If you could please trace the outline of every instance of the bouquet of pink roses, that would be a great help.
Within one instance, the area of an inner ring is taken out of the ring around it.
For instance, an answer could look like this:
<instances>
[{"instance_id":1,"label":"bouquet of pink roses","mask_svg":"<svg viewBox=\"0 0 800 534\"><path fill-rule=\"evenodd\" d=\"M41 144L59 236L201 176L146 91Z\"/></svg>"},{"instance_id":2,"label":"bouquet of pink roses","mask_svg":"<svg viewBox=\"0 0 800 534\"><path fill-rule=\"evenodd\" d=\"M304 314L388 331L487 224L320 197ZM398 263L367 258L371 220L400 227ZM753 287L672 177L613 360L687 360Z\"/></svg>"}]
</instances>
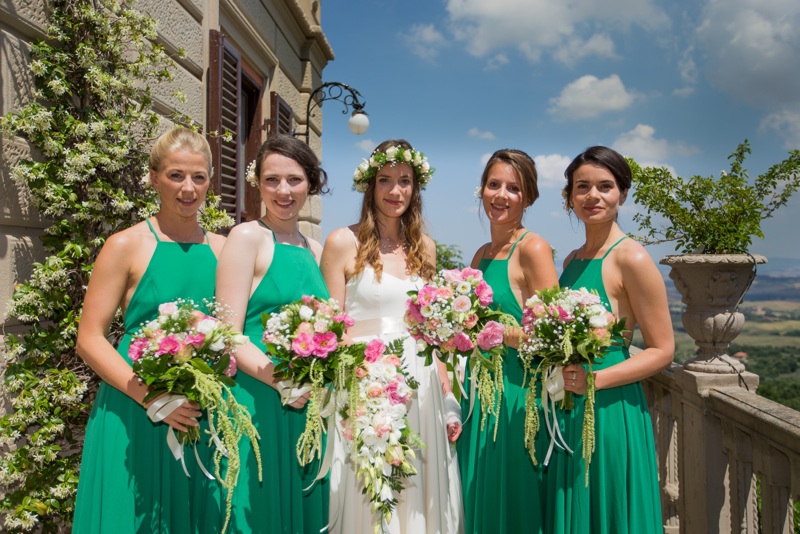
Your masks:
<instances>
[{"instance_id":1,"label":"bouquet of pink roses","mask_svg":"<svg viewBox=\"0 0 800 534\"><path fill-rule=\"evenodd\" d=\"M403 369L401 359L398 355L402 353L402 340L396 340L387 346L381 339L375 339L365 345L359 343L361 360L355 368L354 378L349 385L347 406L340 410L342 433L356 469L357 478L361 480L371 503L372 514L376 514L376 532L389 524L397 500L396 496L404 487L403 479L416 474L416 469L412 462L416 457L414 449L424 446L418 434L408 427L407 411L413 391L419 384Z\"/></svg>"},{"instance_id":2,"label":"bouquet of pink roses","mask_svg":"<svg viewBox=\"0 0 800 534\"><path fill-rule=\"evenodd\" d=\"M525 443L535 464L535 436L540 426L536 402L536 382L541 376L542 402L545 410L547 426L551 436L551 445L544 462L546 466L554 446L569 449L561 436L555 416L555 402L560 400L563 408L572 409L572 393L564 390L563 367L572 364L579 364L588 366L586 397L582 435L583 439L583 456L586 462L586 477L594 448L594 379L591 366L602 357L604 348L611 346L624 330L625 319L619 320L605 308L596 292L590 292L586 289L553 288L536 292L526 303L523 312L523 331L529 336L518 351L526 373L531 373L526 404ZM542 360L534 370L533 363L535 356ZM547 414L552 414L553 422L548 418Z\"/></svg>"},{"instance_id":3,"label":"bouquet of pink roses","mask_svg":"<svg viewBox=\"0 0 800 534\"><path fill-rule=\"evenodd\" d=\"M465 357L472 374L472 379L481 402L482 414L482 425L488 413L498 415L503 391L502 364L504 324L516 324L515 318L490 308L493 298L493 291L483 278L481 271L467 267L463 269L443 270L436 274L433 281L417 291L410 291L404 319L408 326L410 335L417 340L418 353L426 359L426 366L431 364L434 352L447 366L448 371L453 373L453 391L457 398L461 397L463 389L458 380L460 358Z\"/></svg>"},{"instance_id":4,"label":"bouquet of pink roses","mask_svg":"<svg viewBox=\"0 0 800 534\"><path fill-rule=\"evenodd\" d=\"M353 352L359 349L342 344L342 337L346 329L354 324L353 319L340 311L335 299L321 299L311 296L303 296L300 300L283 306L280 311L262 317L265 329L262 339L276 363L275 372L277 377L287 381L285 391L289 391L292 386L308 386L311 392L306 415L306 426L297 443L297 455L301 466L310 463L314 457L320 458L322 447L322 436L325 431L324 419L333 414L333 410L324 409L332 403L333 390L342 391L347 390L347 381L356 360Z\"/></svg>"},{"instance_id":5,"label":"bouquet of pink roses","mask_svg":"<svg viewBox=\"0 0 800 534\"><path fill-rule=\"evenodd\" d=\"M150 388L144 403L156 399L148 409L148 414L154 422L161 421L187 400L195 401L207 412L210 435L216 446L214 453L215 475L228 491L225 530L230 513L232 492L238 478L240 462L239 453L239 441L244 436L250 439L258 462L260 478L261 463L257 432L245 407L239 404L228 388L236 383L230 378L236 374L236 347L247 342L247 337L236 332L226 323L214 316L225 312L218 305L206 302L204 307L209 313L204 312L190 299L160 304L158 317L143 325L139 333L132 338L128 351L134 373ZM183 445L196 443L201 437L198 427L189 427L188 432L178 432L177 439L171 427L167 435L168 445L188 476L183 455ZM220 461L223 456L227 457L227 471L223 480L220 473ZM197 458L200 468L208 478L214 479Z\"/></svg>"}]
</instances>

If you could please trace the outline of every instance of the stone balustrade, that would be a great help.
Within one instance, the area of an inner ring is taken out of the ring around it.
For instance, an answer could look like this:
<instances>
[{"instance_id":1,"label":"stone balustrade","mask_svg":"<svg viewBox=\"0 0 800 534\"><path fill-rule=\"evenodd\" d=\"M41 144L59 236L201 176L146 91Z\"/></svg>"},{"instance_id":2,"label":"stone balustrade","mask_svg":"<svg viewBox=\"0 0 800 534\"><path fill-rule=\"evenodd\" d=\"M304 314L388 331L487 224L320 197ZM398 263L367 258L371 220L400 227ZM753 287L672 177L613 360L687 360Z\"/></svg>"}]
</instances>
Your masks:
<instances>
[{"instance_id":1,"label":"stone balustrade","mask_svg":"<svg viewBox=\"0 0 800 534\"><path fill-rule=\"evenodd\" d=\"M791 533L793 516L792 499L800 499L800 413L757 395L758 376L747 372L724 375L692 372L675 363L671 368L645 381L644 386L652 415L658 456L665 533Z\"/></svg>"}]
</instances>

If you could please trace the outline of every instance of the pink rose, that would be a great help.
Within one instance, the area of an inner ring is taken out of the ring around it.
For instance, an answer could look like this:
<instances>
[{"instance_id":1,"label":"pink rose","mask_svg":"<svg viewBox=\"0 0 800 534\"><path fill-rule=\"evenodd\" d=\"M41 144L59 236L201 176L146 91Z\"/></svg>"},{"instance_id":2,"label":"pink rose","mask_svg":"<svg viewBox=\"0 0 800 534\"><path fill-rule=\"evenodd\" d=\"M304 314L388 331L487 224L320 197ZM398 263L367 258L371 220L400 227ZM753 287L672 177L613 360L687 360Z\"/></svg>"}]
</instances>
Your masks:
<instances>
[{"instance_id":1,"label":"pink rose","mask_svg":"<svg viewBox=\"0 0 800 534\"><path fill-rule=\"evenodd\" d=\"M164 303L158 306L158 310L159 314L164 315L172 315L178 311L178 305L174 302L170 302L168 303Z\"/></svg>"},{"instance_id":2,"label":"pink rose","mask_svg":"<svg viewBox=\"0 0 800 534\"><path fill-rule=\"evenodd\" d=\"M175 335L168 335L161 339L157 350L155 355L161 356L159 355L167 354L174 355L181 349L182 345Z\"/></svg>"},{"instance_id":3,"label":"pink rose","mask_svg":"<svg viewBox=\"0 0 800 534\"><path fill-rule=\"evenodd\" d=\"M327 332L325 333L318 333L313 335L313 348L312 353L319 358L327 358L331 352L335 351L338 347L338 340L336 334L332 332Z\"/></svg>"},{"instance_id":4,"label":"pink rose","mask_svg":"<svg viewBox=\"0 0 800 534\"><path fill-rule=\"evenodd\" d=\"M478 322L479 319L477 315L473 313L472 313L467 316L467 317L464 323L464 327L467 329L471 329L475 327Z\"/></svg>"},{"instance_id":5,"label":"pink rose","mask_svg":"<svg viewBox=\"0 0 800 534\"><path fill-rule=\"evenodd\" d=\"M393 354L388 354L390 355L385 355L383 358L383 362L389 365L391 365L395 367L399 367L403 364L401 360L397 355Z\"/></svg>"},{"instance_id":6,"label":"pink rose","mask_svg":"<svg viewBox=\"0 0 800 534\"><path fill-rule=\"evenodd\" d=\"M406 395L403 395L398 392L398 389L400 385L398 382L392 381L387 385L385 389L386 393L391 405L404 404L408 401L408 393L411 391L406 388Z\"/></svg>"},{"instance_id":7,"label":"pink rose","mask_svg":"<svg viewBox=\"0 0 800 534\"><path fill-rule=\"evenodd\" d=\"M312 304L315 300L316 299L312 296L307 295L303 295L301 299L303 303L304 304L309 305L307 304Z\"/></svg>"},{"instance_id":8,"label":"pink rose","mask_svg":"<svg viewBox=\"0 0 800 534\"><path fill-rule=\"evenodd\" d=\"M611 339L610 333L607 329L603 328L595 328L590 330L590 335L595 339L603 344L610 343Z\"/></svg>"},{"instance_id":9,"label":"pink rose","mask_svg":"<svg viewBox=\"0 0 800 534\"><path fill-rule=\"evenodd\" d=\"M465 352L470 351L474 349L474 345L468 336L462 332L456 334L454 339L456 348L460 351Z\"/></svg>"},{"instance_id":10,"label":"pink rose","mask_svg":"<svg viewBox=\"0 0 800 534\"><path fill-rule=\"evenodd\" d=\"M451 337L440 345L440 350L443 352L455 352L456 348L455 336Z\"/></svg>"},{"instance_id":11,"label":"pink rose","mask_svg":"<svg viewBox=\"0 0 800 534\"><path fill-rule=\"evenodd\" d=\"M129 346L128 353L131 360L135 362L141 359L145 350L149 344L149 339L142 337L134 340Z\"/></svg>"},{"instance_id":12,"label":"pink rose","mask_svg":"<svg viewBox=\"0 0 800 534\"><path fill-rule=\"evenodd\" d=\"M478 335L476 340L479 347L484 350L489 350L503 343L504 326L495 321L489 321Z\"/></svg>"},{"instance_id":13,"label":"pink rose","mask_svg":"<svg viewBox=\"0 0 800 534\"><path fill-rule=\"evenodd\" d=\"M204 341L206 336L202 332L197 334L188 334L184 340L185 344L194 346L196 348L200 348Z\"/></svg>"},{"instance_id":14,"label":"pink rose","mask_svg":"<svg viewBox=\"0 0 800 534\"><path fill-rule=\"evenodd\" d=\"M367 345L365 352L365 358L367 362L372 363L376 362L385 353L386 347L383 341L379 339L372 339Z\"/></svg>"},{"instance_id":15,"label":"pink rose","mask_svg":"<svg viewBox=\"0 0 800 534\"><path fill-rule=\"evenodd\" d=\"M356 375L357 378L360 379L364 378L368 374L367 370L362 367L357 367L355 371Z\"/></svg>"},{"instance_id":16,"label":"pink rose","mask_svg":"<svg viewBox=\"0 0 800 534\"><path fill-rule=\"evenodd\" d=\"M373 383L368 387L367 392L367 396L370 398L379 398L383 396L384 390L382 386L378 383Z\"/></svg>"},{"instance_id":17,"label":"pink rose","mask_svg":"<svg viewBox=\"0 0 800 534\"><path fill-rule=\"evenodd\" d=\"M437 295L437 289L435 286L425 285L419 291L417 297L417 304L421 307L426 306L432 303L435 299Z\"/></svg>"},{"instance_id":18,"label":"pink rose","mask_svg":"<svg viewBox=\"0 0 800 534\"><path fill-rule=\"evenodd\" d=\"M461 271L457 269L453 269L449 270L444 270L442 273L444 280L451 283L455 282L459 282L463 280Z\"/></svg>"},{"instance_id":19,"label":"pink rose","mask_svg":"<svg viewBox=\"0 0 800 534\"><path fill-rule=\"evenodd\" d=\"M437 297L441 299L445 300L449 299L453 297L453 292L451 288L447 287L441 287L437 288Z\"/></svg>"},{"instance_id":20,"label":"pink rose","mask_svg":"<svg viewBox=\"0 0 800 534\"><path fill-rule=\"evenodd\" d=\"M559 306L557 307L558 317L559 321L564 323L574 321L575 317L572 313L566 310Z\"/></svg>"},{"instance_id":21,"label":"pink rose","mask_svg":"<svg viewBox=\"0 0 800 534\"><path fill-rule=\"evenodd\" d=\"M295 332L296 335L303 334L313 334L314 330L312 326L308 321L304 321L299 324L296 329Z\"/></svg>"},{"instance_id":22,"label":"pink rose","mask_svg":"<svg viewBox=\"0 0 800 534\"><path fill-rule=\"evenodd\" d=\"M420 311L420 307L416 304L410 299L406 301L407 310L407 314L417 323L424 323L424 318Z\"/></svg>"},{"instance_id":23,"label":"pink rose","mask_svg":"<svg viewBox=\"0 0 800 534\"><path fill-rule=\"evenodd\" d=\"M456 312L464 313L469 311L471 307L471 301L469 297L465 295L462 295L453 300L452 309Z\"/></svg>"},{"instance_id":24,"label":"pink rose","mask_svg":"<svg viewBox=\"0 0 800 534\"><path fill-rule=\"evenodd\" d=\"M482 279L475 288L475 293L478 298L479 302L482 306L487 306L492 303L493 297L493 291L491 287Z\"/></svg>"},{"instance_id":25,"label":"pink rose","mask_svg":"<svg viewBox=\"0 0 800 534\"><path fill-rule=\"evenodd\" d=\"M481 271L470 267L466 267L461 271L462 279L465 280L481 280L483 279Z\"/></svg>"},{"instance_id":26,"label":"pink rose","mask_svg":"<svg viewBox=\"0 0 800 534\"><path fill-rule=\"evenodd\" d=\"M345 328L349 328L355 325L355 320L348 315L344 313L340 313L333 317L333 321L343 324Z\"/></svg>"},{"instance_id":27,"label":"pink rose","mask_svg":"<svg viewBox=\"0 0 800 534\"><path fill-rule=\"evenodd\" d=\"M292 351L296 354L302 357L306 357L312 354L314 347L314 343L312 335L307 333L301 333L292 342Z\"/></svg>"}]
</instances>

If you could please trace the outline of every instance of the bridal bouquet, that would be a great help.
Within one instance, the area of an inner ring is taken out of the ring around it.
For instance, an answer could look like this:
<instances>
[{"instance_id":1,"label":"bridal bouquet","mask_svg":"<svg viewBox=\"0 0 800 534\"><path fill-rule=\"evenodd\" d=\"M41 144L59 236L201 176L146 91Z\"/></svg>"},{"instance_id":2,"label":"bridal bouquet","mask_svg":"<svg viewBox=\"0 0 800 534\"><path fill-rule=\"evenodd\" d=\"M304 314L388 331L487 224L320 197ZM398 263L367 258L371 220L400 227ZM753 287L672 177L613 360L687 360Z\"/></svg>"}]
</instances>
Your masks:
<instances>
[{"instance_id":1,"label":"bridal bouquet","mask_svg":"<svg viewBox=\"0 0 800 534\"><path fill-rule=\"evenodd\" d=\"M468 267L463 269L443 270L436 274L433 281L417 291L410 291L404 319L409 328L409 333L417 342L418 353L426 359L425 364L430 366L435 352L454 376L452 390L459 400L464 390L458 379L461 358L466 358L481 403L482 425L489 413L493 414L497 422L503 390L502 364L504 324L508 325L517 323L512 316L493 310L489 307L493 300L493 291L483 278L482 272Z\"/></svg>"},{"instance_id":2,"label":"bridal bouquet","mask_svg":"<svg viewBox=\"0 0 800 534\"><path fill-rule=\"evenodd\" d=\"M388 524L397 501L395 494L403 490L404 484L402 479L413 475L417 472L412 462L416 457L413 449L424 446L418 434L408 427L407 412L413 391L419 385L403 368L400 356L402 352L402 340L396 340L387 346L381 339L375 339L366 344L359 344L362 359L355 368L354 379L349 386L347 406L340 410L342 431L346 445L351 454L357 477L363 483L377 521L376 531Z\"/></svg>"},{"instance_id":3,"label":"bridal bouquet","mask_svg":"<svg viewBox=\"0 0 800 534\"><path fill-rule=\"evenodd\" d=\"M235 384L232 378L236 372L235 348L247 342L247 337L236 332L226 323L213 315L222 315L225 311L217 304L205 302L204 307L209 313L204 312L192 300L178 300L161 304L156 318L142 326L140 332L131 339L128 352L134 373L150 388L144 403L156 399L148 409L148 414L154 422L161 421L187 400L198 402L201 410L207 411L209 431L215 444L214 461L216 477L228 491L225 530L230 515L232 492L237 480L240 467L239 441L244 436L250 439L257 459L260 479L261 471L260 449L257 442L259 437L247 409L236 401L229 388ZM198 427L188 427L188 432L178 432L177 439L171 427L167 435L167 442L175 457L181 461L185 473L189 476L183 456L183 445L196 443L201 437ZM227 469L224 480L221 476L220 461L223 456L227 457ZM214 479L200 461L195 447L195 455L200 468L208 478Z\"/></svg>"},{"instance_id":4,"label":"bridal bouquet","mask_svg":"<svg viewBox=\"0 0 800 534\"><path fill-rule=\"evenodd\" d=\"M594 449L594 404L595 386L592 371L593 364L602 357L604 349L614 343L613 339L624 331L625 319L619 320L605 308L596 292L590 292L586 289L551 288L537 292L526 301L522 319L523 330L529 338L521 345L519 352L526 374L531 374L526 402L525 441L532 459L536 464L534 439L540 425L536 403L536 382L541 376L542 388L542 404L545 410L547 426L551 436L551 444L545 460L546 466L554 445L570 450L560 434L555 415L555 402L560 400L562 408L573 409L572 393L564 390L563 367L574 363L588 366L585 408L582 433L583 441L583 456L586 462L586 474L588 483L588 469ZM533 357L538 357L542 360L534 370ZM546 416L552 412L553 422Z\"/></svg>"},{"instance_id":5,"label":"bridal bouquet","mask_svg":"<svg viewBox=\"0 0 800 534\"><path fill-rule=\"evenodd\" d=\"M342 344L342 337L347 328L353 326L354 320L340 311L335 299L322 299L311 296L303 296L300 300L286 305L278 312L263 316L265 330L262 339L276 363L275 372L280 379L288 381L285 391L289 391L292 386L308 386L311 392L306 415L306 426L298 441L296 448L297 456L301 466L310 463L314 457L321 458L322 438L325 428L324 419L334 412L325 408L331 404L333 390L342 391L347 390L347 381L356 360L353 353L355 349Z\"/></svg>"}]
</instances>

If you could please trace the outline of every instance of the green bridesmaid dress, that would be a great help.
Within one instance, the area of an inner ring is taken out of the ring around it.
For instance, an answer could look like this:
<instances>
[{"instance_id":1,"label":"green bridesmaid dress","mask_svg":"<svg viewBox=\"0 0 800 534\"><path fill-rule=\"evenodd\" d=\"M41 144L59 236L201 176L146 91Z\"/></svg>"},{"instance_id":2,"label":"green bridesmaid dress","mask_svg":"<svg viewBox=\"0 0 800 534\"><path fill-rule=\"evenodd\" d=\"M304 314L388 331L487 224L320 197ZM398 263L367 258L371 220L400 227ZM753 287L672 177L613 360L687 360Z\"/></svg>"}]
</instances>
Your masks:
<instances>
[{"instance_id":1,"label":"green bridesmaid dress","mask_svg":"<svg viewBox=\"0 0 800 534\"><path fill-rule=\"evenodd\" d=\"M179 462L172 456L166 441L168 425L151 422L142 406L123 393L103 381L99 388L86 429L73 527L73 533L174 533L205 532L204 528L195 526L198 515L194 481L201 477L192 454L185 460L192 478L187 478ZM204 299L214 298L216 258L208 243L192 244L161 241L150 223L146 221L157 240L156 249L126 309L124 319L125 332L119 343L118 352L130 364L128 345L142 324L156 318L159 304L179 299L191 299L200 306Z\"/></svg>"},{"instance_id":2,"label":"green bridesmaid dress","mask_svg":"<svg viewBox=\"0 0 800 534\"><path fill-rule=\"evenodd\" d=\"M320 462L316 461L304 467L299 466L295 450L298 438L305 427L305 411L283 406L278 392L273 388L241 372L236 377L237 385L232 389L237 400L249 410L260 437L259 443L263 467L263 478L259 483L257 465L249 440L240 442L241 472L234 492L231 523L227 532L259 533L318 534L328 523L329 486L327 477L315 483L307 492L319 471ZM243 333L262 351L266 348L261 340L263 332L262 313L277 312L283 305L299 300L304 294L327 299L329 294L315 259L308 249L275 242L274 256L271 265L249 300Z\"/></svg>"},{"instance_id":3,"label":"green bridesmaid dress","mask_svg":"<svg viewBox=\"0 0 800 534\"><path fill-rule=\"evenodd\" d=\"M539 533L543 531L543 518L544 492L541 462L535 467L524 444L524 428L526 389L523 379L523 368L515 350L509 347L504 355L503 372L504 390L496 440L494 436L495 417L488 416L483 430L480 429L480 402L475 398L472 417L464 423L462 433L457 443L457 449L463 490L466 533ZM494 294L493 308L512 315L520 322L522 315L521 307L510 286L508 274L508 258L500 260L482 258L478 267L484 274L485 281L492 287ZM546 441L540 432L536 445L537 453L546 449ZM462 400L462 407L466 415L469 409L469 400ZM512 256L517 245L527 232L513 244L508 256Z\"/></svg>"},{"instance_id":4,"label":"green bridesmaid dress","mask_svg":"<svg viewBox=\"0 0 800 534\"><path fill-rule=\"evenodd\" d=\"M584 483L585 463L582 457L582 430L585 396L574 395L575 408L568 412L558 409L559 424L567 443L575 453L570 455L557 447L546 471L548 504L546 518L546 532L584 534L650 534L663 532L655 447L650 415L641 384L635 383L597 391L595 397L595 426L596 448L590 463L588 489ZM572 259L559 279L562 287L596 289L604 306L611 311L602 276L602 262L623 237L608 249L601 259ZM607 349L601 362L593 365L593 370L598 371L621 362L630 357L624 340L619 338L620 345Z\"/></svg>"}]
</instances>

